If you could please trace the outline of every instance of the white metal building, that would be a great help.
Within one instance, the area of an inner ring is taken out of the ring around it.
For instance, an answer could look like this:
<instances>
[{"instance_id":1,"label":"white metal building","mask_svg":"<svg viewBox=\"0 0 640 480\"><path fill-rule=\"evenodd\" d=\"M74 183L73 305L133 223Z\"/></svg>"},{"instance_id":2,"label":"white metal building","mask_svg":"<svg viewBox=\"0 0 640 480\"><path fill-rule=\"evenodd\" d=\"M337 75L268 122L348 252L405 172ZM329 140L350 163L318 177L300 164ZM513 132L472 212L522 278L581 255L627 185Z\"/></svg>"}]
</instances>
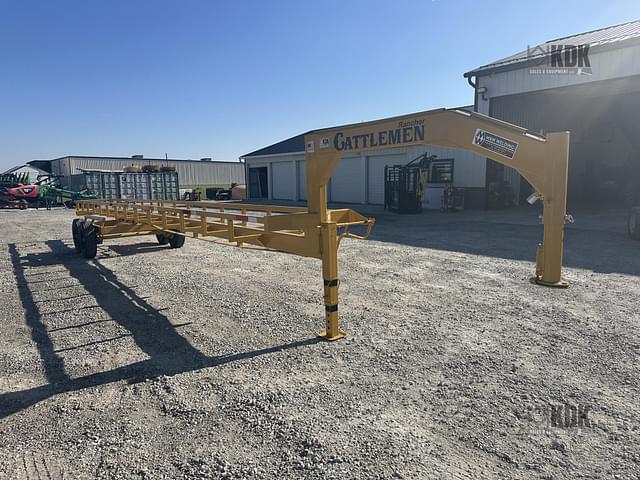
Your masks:
<instances>
[{"instance_id":1,"label":"white metal building","mask_svg":"<svg viewBox=\"0 0 640 480\"><path fill-rule=\"evenodd\" d=\"M48 172L45 171L33 166L29 165L20 165L22 166L17 166L10 169L2 173L5 174L13 174L18 175L29 174L29 181L33 182L37 181L39 175L48 175Z\"/></svg>"},{"instance_id":2,"label":"white metal building","mask_svg":"<svg viewBox=\"0 0 640 480\"><path fill-rule=\"evenodd\" d=\"M484 204L484 175L486 159L470 152L433 146L418 145L404 148L381 149L344 156L332 176L328 188L329 202L384 205L384 170L386 165L404 165L425 152L436 156L440 159L454 158L454 187L465 187L465 208L482 208ZM304 155L304 133L242 156L246 165L247 197L277 200L306 201L306 165ZM424 201L424 208L440 209L443 184L429 184Z\"/></svg>"},{"instance_id":3,"label":"white metal building","mask_svg":"<svg viewBox=\"0 0 640 480\"><path fill-rule=\"evenodd\" d=\"M131 157L107 157L69 156L48 160L36 160L28 163L46 170L53 174L62 176L60 184L69 188L72 184L72 176L82 174L82 170L107 170L120 171L129 166L142 166L146 165L173 166L177 170L180 188L228 186L232 183L244 184L244 165L238 162L212 161L208 159L196 160L154 159L138 155Z\"/></svg>"},{"instance_id":4,"label":"white metal building","mask_svg":"<svg viewBox=\"0 0 640 480\"><path fill-rule=\"evenodd\" d=\"M479 112L523 126L537 132L571 131L569 183L569 206L588 203L618 205L633 202L640 192L640 123L636 120L640 107L640 20L553 40L465 73L470 83L475 89L475 108ZM514 170L500 166L489 161L487 165L487 182L504 179L511 183L516 193L516 198L523 199L530 191L530 187Z\"/></svg>"}]
</instances>

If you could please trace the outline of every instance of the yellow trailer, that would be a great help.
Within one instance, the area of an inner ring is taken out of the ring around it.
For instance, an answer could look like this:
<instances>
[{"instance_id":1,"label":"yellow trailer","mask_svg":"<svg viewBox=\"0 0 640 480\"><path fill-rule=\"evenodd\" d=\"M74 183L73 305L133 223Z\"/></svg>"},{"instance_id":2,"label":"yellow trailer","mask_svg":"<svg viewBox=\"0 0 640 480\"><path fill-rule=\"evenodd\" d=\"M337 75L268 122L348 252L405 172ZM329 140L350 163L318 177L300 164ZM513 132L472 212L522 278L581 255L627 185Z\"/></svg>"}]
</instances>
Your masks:
<instances>
[{"instance_id":1,"label":"yellow trailer","mask_svg":"<svg viewBox=\"0 0 640 480\"><path fill-rule=\"evenodd\" d=\"M76 249L89 259L96 255L98 243L110 238L155 234L159 242L177 249L183 245L185 236L200 237L218 237L241 246L245 243L283 252L322 260L325 312L325 329L320 334L328 340L337 340L346 334L340 329L338 311L338 246L344 237L366 239L375 221L349 209L327 209L327 182L344 153L427 144L456 148L474 152L515 169L531 183L544 205L544 242L537 246L535 282L544 286L565 287L569 284L562 277L563 230L566 219L566 198L569 144L569 132L552 133L542 136L513 125L480 114L459 110L439 109L369 122L313 131L305 137L308 204L306 208L213 202L94 200L78 202L76 210L80 218L74 220L72 228ZM352 232L357 226L365 229L359 235Z\"/></svg>"}]
</instances>

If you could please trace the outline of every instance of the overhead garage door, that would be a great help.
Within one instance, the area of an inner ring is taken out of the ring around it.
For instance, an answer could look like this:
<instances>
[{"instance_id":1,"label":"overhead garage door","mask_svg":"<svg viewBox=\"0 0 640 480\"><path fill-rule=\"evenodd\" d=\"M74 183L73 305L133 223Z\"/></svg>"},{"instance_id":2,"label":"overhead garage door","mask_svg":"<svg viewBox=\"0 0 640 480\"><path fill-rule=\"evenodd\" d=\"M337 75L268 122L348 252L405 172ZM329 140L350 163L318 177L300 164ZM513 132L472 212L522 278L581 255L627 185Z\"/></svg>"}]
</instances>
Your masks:
<instances>
[{"instance_id":1,"label":"overhead garage door","mask_svg":"<svg viewBox=\"0 0 640 480\"><path fill-rule=\"evenodd\" d=\"M600 207L604 205L623 206L639 200L637 196L640 183L640 125L636 120L640 105L640 76L616 80L609 80L586 85L553 89L528 94L491 98L491 116L526 127L533 131L571 131L571 138L568 185L569 209L579 205L594 205ZM522 200L531 189L523 180ZM520 177L511 173L509 180Z\"/></svg>"},{"instance_id":2,"label":"overhead garage door","mask_svg":"<svg viewBox=\"0 0 640 480\"><path fill-rule=\"evenodd\" d=\"M273 162L272 165L272 198L279 200L294 200L295 192L295 183L296 179L295 172L295 162L289 161L284 162Z\"/></svg>"},{"instance_id":3,"label":"overhead garage door","mask_svg":"<svg viewBox=\"0 0 640 480\"><path fill-rule=\"evenodd\" d=\"M342 159L338 164L331 178L331 195L330 200L333 202L356 203L362 203L364 199L363 190L364 186L363 175L362 160L359 156L358 158L350 158Z\"/></svg>"},{"instance_id":4,"label":"overhead garage door","mask_svg":"<svg viewBox=\"0 0 640 480\"><path fill-rule=\"evenodd\" d=\"M306 161L303 160L298 162L298 180L299 196L299 200L307 200L306 176Z\"/></svg>"},{"instance_id":5,"label":"overhead garage door","mask_svg":"<svg viewBox=\"0 0 640 480\"><path fill-rule=\"evenodd\" d=\"M373 155L368 158L368 196L367 203L380 205L384 204L384 167L387 165L407 164L406 155L404 154L393 154L391 155Z\"/></svg>"}]
</instances>

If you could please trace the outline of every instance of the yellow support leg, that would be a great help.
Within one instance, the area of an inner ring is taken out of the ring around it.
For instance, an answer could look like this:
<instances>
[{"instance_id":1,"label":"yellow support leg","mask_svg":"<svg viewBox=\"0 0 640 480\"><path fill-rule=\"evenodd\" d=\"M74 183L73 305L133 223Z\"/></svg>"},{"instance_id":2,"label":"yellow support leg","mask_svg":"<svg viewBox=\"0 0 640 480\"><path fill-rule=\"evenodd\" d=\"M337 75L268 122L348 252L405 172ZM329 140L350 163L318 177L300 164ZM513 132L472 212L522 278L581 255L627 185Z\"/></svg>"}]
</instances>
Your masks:
<instances>
[{"instance_id":1,"label":"yellow support leg","mask_svg":"<svg viewBox=\"0 0 640 480\"><path fill-rule=\"evenodd\" d=\"M561 277L562 269L563 244L564 230L564 210L559 210L556 205L552 209L545 205L544 217L549 219L545 227L543 245L538 247L536 258L536 276L533 280L539 285L558 288L566 288L570 285L566 280Z\"/></svg>"},{"instance_id":2,"label":"yellow support leg","mask_svg":"<svg viewBox=\"0 0 640 480\"><path fill-rule=\"evenodd\" d=\"M338 272L338 261L337 256L338 248L337 225L335 222L322 222L321 229L322 263L323 270L324 288L325 318L326 327L319 335L329 341L334 341L345 337L346 333L340 329L339 325L338 302L338 291L339 287Z\"/></svg>"},{"instance_id":3,"label":"yellow support leg","mask_svg":"<svg viewBox=\"0 0 640 480\"><path fill-rule=\"evenodd\" d=\"M543 214L544 234L542 248L538 248L536 260L536 276L534 280L537 284L550 287L566 288L570 285L562 276L562 267L564 232L566 209L566 197L568 168L569 134L549 134L548 141L549 145L556 151L555 155L546 158L548 175L546 187L547 194L543 196L544 206Z\"/></svg>"}]
</instances>

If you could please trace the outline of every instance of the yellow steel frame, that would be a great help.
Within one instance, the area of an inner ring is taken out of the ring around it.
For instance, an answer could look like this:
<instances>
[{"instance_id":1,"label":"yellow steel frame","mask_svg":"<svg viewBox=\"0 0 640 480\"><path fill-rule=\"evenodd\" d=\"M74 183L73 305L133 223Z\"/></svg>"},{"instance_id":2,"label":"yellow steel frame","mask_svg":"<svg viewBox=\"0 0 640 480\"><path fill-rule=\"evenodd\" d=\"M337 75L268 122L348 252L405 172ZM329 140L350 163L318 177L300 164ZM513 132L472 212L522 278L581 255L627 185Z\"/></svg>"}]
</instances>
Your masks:
<instances>
[{"instance_id":1,"label":"yellow steel frame","mask_svg":"<svg viewBox=\"0 0 640 480\"><path fill-rule=\"evenodd\" d=\"M309 214L319 214L320 219L323 271L325 288L326 326L325 336L331 340L345 336L339 326L338 306L338 275L336 226L327 208L327 182L344 153L352 153L381 148L405 147L418 144L429 144L472 151L515 169L527 179L544 200L544 240L537 248L535 282L545 286L564 287L568 284L561 277L563 245L563 232L566 215L566 197L569 149L569 132L551 133L545 136L533 134L525 129L480 114L457 110L438 109L374 121L314 131L305 136L308 207Z\"/></svg>"},{"instance_id":2,"label":"yellow steel frame","mask_svg":"<svg viewBox=\"0 0 640 480\"><path fill-rule=\"evenodd\" d=\"M195 237L218 237L241 246L245 243L269 249L315 258L322 258L317 219L317 215L309 214L306 208L300 207L271 206L218 202L204 202L149 200L115 200L84 200L77 203L76 214L90 218L99 229L99 240L139 235L160 234L176 234ZM367 237L375 221L348 209L329 210L330 217L337 227L345 230L342 236L360 238L348 232L352 225L367 225Z\"/></svg>"},{"instance_id":3,"label":"yellow steel frame","mask_svg":"<svg viewBox=\"0 0 640 480\"><path fill-rule=\"evenodd\" d=\"M314 131L305 136L308 208L209 202L106 200L86 200L77 203L76 214L90 218L99 228L99 240L127 236L163 233L205 237L218 237L238 245L249 244L293 254L322 259L326 329L320 334L328 340L336 340L345 336L339 325L338 306L338 248L341 239L347 237L363 239L368 236L375 221L349 209L327 209L327 182L344 153L383 148L404 147L417 144L430 144L469 150L514 168L530 182L544 199L544 243L538 246L535 282L550 286L567 286L561 277L563 232L565 219L569 132L551 133L544 137L533 134L522 128L481 115L464 111L440 109L370 122ZM364 226L367 230L360 236L349 231L351 226Z\"/></svg>"}]
</instances>

